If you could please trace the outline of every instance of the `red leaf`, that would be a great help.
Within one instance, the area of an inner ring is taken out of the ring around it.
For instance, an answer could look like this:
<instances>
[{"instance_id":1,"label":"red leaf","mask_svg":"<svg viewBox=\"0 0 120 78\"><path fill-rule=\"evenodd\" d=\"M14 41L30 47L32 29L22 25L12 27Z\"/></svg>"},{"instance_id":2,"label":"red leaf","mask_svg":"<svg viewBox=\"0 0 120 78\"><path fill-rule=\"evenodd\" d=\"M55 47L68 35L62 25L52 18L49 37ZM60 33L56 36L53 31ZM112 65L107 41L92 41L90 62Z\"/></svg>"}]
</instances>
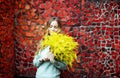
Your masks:
<instances>
[{"instance_id":1,"label":"red leaf","mask_svg":"<svg viewBox=\"0 0 120 78\"><path fill-rule=\"evenodd\" d=\"M31 53L30 52L26 52L26 56L29 57L31 56Z\"/></svg>"},{"instance_id":2,"label":"red leaf","mask_svg":"<svg viewBox=\"0 0 120 78\"><path fill-rule=\"evenodd\" d=\"M45 8L45 4L43 2L41 5L40 3L40 8Z\"/></svg>"}]
</instances>

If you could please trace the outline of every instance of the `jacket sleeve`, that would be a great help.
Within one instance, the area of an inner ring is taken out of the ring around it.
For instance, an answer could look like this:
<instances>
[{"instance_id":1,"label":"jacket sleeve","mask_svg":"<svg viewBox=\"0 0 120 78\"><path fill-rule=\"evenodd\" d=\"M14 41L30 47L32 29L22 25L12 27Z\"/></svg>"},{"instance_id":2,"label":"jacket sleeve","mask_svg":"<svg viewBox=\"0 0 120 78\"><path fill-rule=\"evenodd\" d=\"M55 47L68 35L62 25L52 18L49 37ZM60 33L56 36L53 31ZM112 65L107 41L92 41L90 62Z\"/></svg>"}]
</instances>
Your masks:
<instances>
[{"instance_id":1,"label":"jacket sleeve","mask_svg":"<svg viewBox=\"0 0 120 78\"><path fill-rule=\"evenodd\" d=\"M39 61L42 59L46 57L46 55L49 51L50 46L47 46L46 48L41 51L36 55L35 56L33 60L33 62L34 66L39 67L40 65L41 63L42 65L43 61Z\"/></svg>"},{"instance_id":2,"label":"jacket sleeve","mask_svg":"<svg viewBox=\"0 0 120 78\"><path fill-rule=\"evenodd\" d=\"M61 70L66 70L67 68L67 66L65 62L56 61L53 63L55 67Z\"/></svg>"},{"instance_id":3,"label":"jacket sleeve","mask_svg":"<svg viewBox=\"0 0 120 78\"><path fill-rule=\"evenodd\" d=\"M41 57L39 52L37 55L36 54L33 60L33 65L37 67L41 66L39 65L42 64L42 61L40 61Z\"/></svg>"}]
</instances>

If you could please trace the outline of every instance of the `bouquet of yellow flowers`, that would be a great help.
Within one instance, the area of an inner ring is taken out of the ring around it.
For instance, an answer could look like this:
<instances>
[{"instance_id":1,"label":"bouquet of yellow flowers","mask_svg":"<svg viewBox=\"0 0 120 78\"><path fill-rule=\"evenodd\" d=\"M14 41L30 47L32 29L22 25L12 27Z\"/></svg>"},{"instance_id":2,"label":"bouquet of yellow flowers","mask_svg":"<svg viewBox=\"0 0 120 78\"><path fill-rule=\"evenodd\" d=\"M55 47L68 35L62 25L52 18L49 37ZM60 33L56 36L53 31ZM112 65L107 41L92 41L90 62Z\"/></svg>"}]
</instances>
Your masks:
<instances>
[{"instance_id":1,"label":"bouquet of yellow flowers","mask_svg":"<svg viewBox=\"0 0 120 78\"><path fill-rule=\"evenodd\" d=\"M74 41L74 38L67 35L53 32L52 33L51 35L47 35L45 36L43 41L41 42L41 46L44 48L48 46L50 46L50 48L54 55L56 59L60 61L64 61L65 63L71 67L72 67L72 63L74 62L77 57L76 51L75 50L77 49L78 43Z\"/></svg>"}]
</instances>

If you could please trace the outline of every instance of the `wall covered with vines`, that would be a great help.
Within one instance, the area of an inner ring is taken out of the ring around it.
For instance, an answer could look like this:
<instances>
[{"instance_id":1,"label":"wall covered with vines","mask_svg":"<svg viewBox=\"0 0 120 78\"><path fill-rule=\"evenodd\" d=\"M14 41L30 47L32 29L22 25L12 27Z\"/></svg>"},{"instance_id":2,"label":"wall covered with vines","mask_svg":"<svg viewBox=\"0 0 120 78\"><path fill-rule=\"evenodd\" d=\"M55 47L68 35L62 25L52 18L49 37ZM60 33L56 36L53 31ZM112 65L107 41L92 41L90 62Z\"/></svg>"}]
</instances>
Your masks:
<instances>
[{"instance_id":1,"label":"wall covered with vines","mask_svg":"<svg viewBox=\"0 0 120 78\"><path fill-rule=\"evenodd\" d=\"M15 69L15 58L14 43L14 37L13 33L14 29L14 7L15 9L14 5L14 1L8 1L10 0L3 1L5 0L0 0L0 78L12 78L14 77Z\"/></svg>"},{"instance_id":2,"label":"wall covered with vines","mask_svg":"<svg viewBox=\"0 0 120 78\"><path fill-rule=\"evenodd\" d=\"M117 0L13 0L5 0L7 1L1 0L0 3L0 36L0 77L4 78L23 77L34 77L35 75L36 69L33 65L32 62L34 54L36 50L36 45L43 35L44 31L43 32L42 25L43 27L45 21L47 21L51 17L56 16L60 18L62 22L63 31L69 35L74 37L77 42L79 43L78 58L77 62L74 62L73 68L69 71L64 71L61 75L62 78L119 78L120 76L120 2Z\"/></svg>"}]
</instances>

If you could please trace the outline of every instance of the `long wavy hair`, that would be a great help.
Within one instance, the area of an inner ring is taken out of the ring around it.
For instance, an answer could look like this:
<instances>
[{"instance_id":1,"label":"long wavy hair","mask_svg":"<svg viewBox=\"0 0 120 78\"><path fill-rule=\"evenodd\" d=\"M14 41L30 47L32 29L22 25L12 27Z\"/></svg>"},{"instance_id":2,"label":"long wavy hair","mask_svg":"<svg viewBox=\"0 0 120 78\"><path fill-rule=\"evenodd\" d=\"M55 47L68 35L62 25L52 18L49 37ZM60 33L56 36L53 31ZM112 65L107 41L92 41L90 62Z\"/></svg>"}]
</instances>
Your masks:
<instances>
[{"instance_id":1,"label":"long wavy hair","mask_svg":"<svg viewBox=\"0 0 120 78\"><path fill-rule=\"evenodd\" d=\"M49 35L48 27L49 28L52 21L57 21L59 30L60 30L60 33L62 33L61 28L62 28L61 24L61 20L60 19L56 17L52 17L49 21L45 22L44 27L44 31L45 31L44 35L40 41L39 41L37 45L37 49L35 53L35 55L39 53L39 51L40 53L43 48L41 45L41 41L44 40L44 36L47 35Z\"/></svg>"}]
</instances>

